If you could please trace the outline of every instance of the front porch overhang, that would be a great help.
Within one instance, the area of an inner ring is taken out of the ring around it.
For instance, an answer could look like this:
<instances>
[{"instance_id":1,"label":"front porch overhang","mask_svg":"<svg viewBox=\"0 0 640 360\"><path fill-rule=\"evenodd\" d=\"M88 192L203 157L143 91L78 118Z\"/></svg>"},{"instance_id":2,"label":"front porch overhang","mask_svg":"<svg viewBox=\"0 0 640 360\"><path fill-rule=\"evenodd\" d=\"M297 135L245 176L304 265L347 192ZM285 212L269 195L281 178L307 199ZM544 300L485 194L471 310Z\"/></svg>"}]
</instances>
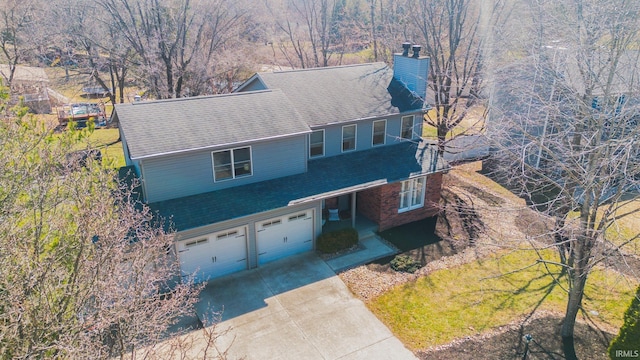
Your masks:
<instances>
[{"instance_id":1,"label":"front porch overhang","mask_svg":"<svg viewBox=\"0 0 640 360\"><path fill-rule=\"evenodd\" d=\"M374 181L349 187L345 188L318 194L303 198L290 201L288 205L292 206L304 203L327 199L353 193L375 187L387 184L388 182L385 180L377 180Z\"/></svg>"},{"instance_id":2,"label":"front porch overhang","mask_svg":"<svg viewBox=\"0 0 640 360\"><path fill-rule=\"evenodd\" d=\"M408 141L377 148L309 161L307 172L275 179L196 195L149 204L152 211L164 218L170 219L175 230L180 231L247 216L279 208L317 201L415 177L449 170L449 164L438 155L436 146L421 140L413 142Z\"/></svg>"}]
</instances>

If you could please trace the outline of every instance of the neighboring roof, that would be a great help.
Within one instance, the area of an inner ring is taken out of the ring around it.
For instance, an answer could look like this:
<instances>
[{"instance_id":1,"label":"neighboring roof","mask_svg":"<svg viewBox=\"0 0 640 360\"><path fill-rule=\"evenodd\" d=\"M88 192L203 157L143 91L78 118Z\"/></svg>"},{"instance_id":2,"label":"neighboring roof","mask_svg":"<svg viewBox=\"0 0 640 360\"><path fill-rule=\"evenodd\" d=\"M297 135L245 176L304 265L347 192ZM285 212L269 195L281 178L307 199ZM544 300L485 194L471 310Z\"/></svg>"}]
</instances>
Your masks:
<instances>
[{"instance_id":1,"label":"neighboring roof","mask_svg":"<svg viewBox=\"0 0 640 360\"><path fill-rule=\"evenodd\" d=\"M503 93L505 87L517 97L522 97L522 93L533 93L544 102L551 96L550 91L552 87L571 91L580 96L585 94L585 80L592 82L589 86L592 95L597 96L603 95L606 89L610 95L626 94L632 92L637 92L640 84L640 50L626 50L621 53L610 80L609 72L613 67L610 51L590 51L588 60L580 58L581 54L577 50L561 47L547 47L535 57L531 56L519 59L496 69L496 73L489 80L494 82L494 86L487 86ZM541 90L547 92L541 94ZM514 91L518 87L522 88Z\"/></svg>"},{"instance_id":2,"label":"neighboring roof","mask_svg":"<svg viewBox=\"0 0 640 360\"><path fill-rule=\"evenodd\" d=\"M50 82L47 75L43 68L25 66L17 65L15 71L13 81L36 82ZM10 69L9 65L5 64L0 64L0 73L4 79L8 79L10 74Z\"/></svg>"},{"instance_id":3,"label":"neighboring roof","mask_svg":"<svg viewBox=\"0 0 640 360\"><path fill-rule=\"evenodd\" d=\"M403 180L420 175L444 171L448 168L448 164L437 156L437 147L422 141L418 144L408 142L309 161L308 172L290 176L196 195L149 204L150 208L159 215L170 220L177 231L181 231L223 221L242 217L291 205L337 195L341 192L352 191Z\"/></svg>"},{"instance_id":4,"label":"neighboring roof","mask_svg":"<svg viewBox=\"0 0 640 360\"><path fill-rule=\"evenodd\" d=\"M291 101L298 111L311 127L362 119L392 115L404 112L421 110L423 106L423 101L416 97L397 81L393 80L393 71L383 62L365 64L319 68L257 74L257 78L265 84L269 89L281 89Z\"/></svg>"},{"instance_id":5,"label":"neighboring roof","mask_svg":"<svg viewBox=\"0 0 640 360\"><path fill-rule=\"evenodd\" d=\"M585 94L585 75L582 73L588 73L591 81L595 80L592 91L594 96L600 96L606 92L612 95L626 94L632 92L636 92L639 86L640 70L638 66L640 62L640 51L634 50L627 50L621 53L612 76L611 80L609 80L609 71L613 66L610 52L606 51L591 51L590 54L589 62L583 61L579 64L576 53L569 50L564 50L556 56L559 58L558 63L558 69L566 79L567 83L580 94Z\"/></svg>"},{"instance_id":6,"label":"neighboring roof","mask_svg":"<svg viewBox=\"0 0 640 360\"><path fill-rule=\"evenodd\" d=\"M282 137L310 132L310 129L285 95L280 90L267 90L262 91L210 96L139 102L115 105L115 113L127 142L131 158L136 159L226 145L227 146L243 142Z\"/></svg>"}]
</instances>

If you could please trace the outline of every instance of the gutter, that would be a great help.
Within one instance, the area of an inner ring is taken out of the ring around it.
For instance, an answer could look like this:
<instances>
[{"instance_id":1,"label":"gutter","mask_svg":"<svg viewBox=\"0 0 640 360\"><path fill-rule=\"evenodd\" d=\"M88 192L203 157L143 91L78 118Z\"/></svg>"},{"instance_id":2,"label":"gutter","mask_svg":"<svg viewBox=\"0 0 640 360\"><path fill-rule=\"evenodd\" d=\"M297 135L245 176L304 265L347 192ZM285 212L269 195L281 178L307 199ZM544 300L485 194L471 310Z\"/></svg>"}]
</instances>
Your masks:
<instances>
[{"instance_id":1,"label":"gutter","mask_svg":"<svg viewBox=\"0 0 640 360\"><path fill-rule=\"evenodd\" d=\"M165 156L199 151L212 149L221 148L235 147L247 144L252 144L257 142L261 142L269 140L276 140L291 137L309 134L313 131L310 130L296 133L268 137L253 139L237 142L233 142L206 146L195 148L158 153L150 155L131 157L132 160L138 160L147 159Z\"/></svg>"}]
</instances>

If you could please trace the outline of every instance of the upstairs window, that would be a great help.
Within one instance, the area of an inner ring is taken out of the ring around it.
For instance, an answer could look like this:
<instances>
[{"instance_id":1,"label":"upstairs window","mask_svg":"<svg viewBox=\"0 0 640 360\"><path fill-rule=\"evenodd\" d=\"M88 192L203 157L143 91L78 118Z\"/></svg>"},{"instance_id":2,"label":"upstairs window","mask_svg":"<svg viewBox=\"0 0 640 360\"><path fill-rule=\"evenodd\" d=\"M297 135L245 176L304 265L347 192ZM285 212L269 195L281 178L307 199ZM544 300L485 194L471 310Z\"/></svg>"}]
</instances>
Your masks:
<instances>
[{"instance_id":1,"label":"upstairs window","mask_svg":"<svg viewBox=\"0 0 640 360\"><path fill-rule=\"evenodd\" d=\"M324 156L324 130L318 130L312 132L309 136L309 158Z\"/></svg>"},{"instance_id":2,"label":"upstairs window","mask_svg":"<svg viewBox=\"0 0 640 360\"><path fill-rule=\"evenodd\" d=\"M352 125L347 125L342 127L342 152L352 151L356 149L356 125L354 124Z\"/></svg>"},{"instance_id":3,"label":"upstairs window","mask_svg":"<svg viewBox=\"0 0 640 360\"><path fill-rule=\"evenodd\" d=\"M411 115L410 116L406 116L402 117L401 126L401 138L404 139L413 139L414 137L414 117L415 116Z\"/></svg>"},{"instance_id":4,"label":"upstairs window","mask_svg":"<svg viewBox=\"0 0 640 360\"><path fill-rule=\"evenodd\" d=\"M234 149L214 152L212 152L212 157L214 173L214 181L219 181L233 179L252 175L251 148L248 147Z\"/></svg>"},{"instance_id":5,"label":"upstairs window","mask_svg":"<svg viewBox=\"0 0 640 360\"><path fill-rule=\"evenodd\" d=\"M426 184L425 177L421 177L401 182L401 190L399 195L400 199L399 209L398 212L403 212L423 207L424 203L424 199L425 185Z\"/></svg>"},{"instance_id":6,"label":"upstairs window","mask_svg":"<svg viewBox=\"0 0 640 360\"><path fill-rule=\"evenodd\" d=\"M386 120L378 120L373 122L372 145L372 146L383 145L385 144L386 132Z\"/></svg>"}]
</instances>

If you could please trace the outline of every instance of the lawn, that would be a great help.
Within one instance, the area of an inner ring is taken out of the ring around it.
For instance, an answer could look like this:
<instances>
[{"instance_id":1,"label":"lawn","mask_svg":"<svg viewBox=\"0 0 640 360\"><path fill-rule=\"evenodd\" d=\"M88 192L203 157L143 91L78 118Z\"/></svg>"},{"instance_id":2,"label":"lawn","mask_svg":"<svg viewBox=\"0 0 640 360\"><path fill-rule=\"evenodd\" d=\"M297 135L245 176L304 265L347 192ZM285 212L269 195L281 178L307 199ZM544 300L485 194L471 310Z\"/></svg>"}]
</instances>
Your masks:
<instances>
[{"instance_id":1,"label":"lawn","mask_svg":"<svg viewBox=\"0 0 640 360\"><path fill-rule=\"evenodd\" d=\"M491 257L449 269L436 271L409 283L397 287L368 303L368 307L412 350L417 350L448 343L455 339L477 334L509 323L535 309L563 312L566 305L566 296L541 263L536 263L537 254L530 250L522 249L516 251L496 253ZM583 304L585 310L600 323L616 330L622 323L622 317L634 293L635 285L626 281L618 275L604 270L595 270L591 275ZM554 251L544 251L543 256L548 259L557 261ZM555 274L560 270L557 266L549 265L551 272Z\"/></svg>"},{"instance_id":2,"label":"lawn","mask_svg":"<svg viewBox=\"0 0 640 360\"><path fill-rule=\"evenodd\" d=\"M103 161L108 167L115 168L119 168L125 165L124 155L121 141L118 141L119 137L119 130L116 128L102 128L94 130L91 135L76 146L76 150L84 149L88 147L100 149L103 156Z\"/></svg>"},{"instance_id":3,"label":"lawn","mask_svg":"<svg viewBox=\"0 0 640 360\"><path fill-rule=\"evenodd\" d=\"M620 245L640 234L640 199L626 201L616 212L619 214L636 211L635 213L632 213L619 219L610 227L606 230L607 239L617 245ZM628 253L634 254L640 257L640 239L637 238L629 243L624 245L623 250Z\"/></svg>"},{"instance_id":4,"label":"lawn","mask_svg":"<svg viewBox=\"0 0 640 360\"><path fill-rule=\"evenodd\" d=\"M622 201L618 204L619 208L617 209L616 214L621 215L621 217L615 220L613 224L606 229L606 239L616 245L622 246L622 251L629 254L640 256L640 198L637 197L634 199ZM601 220L601 215L608 210L608 205L603 205L598 210L597 222ZM569 214L569 219L577 219L580 212L574 211Z\"/></svg>"},{"instance_id":5,"label":"lawn","mask_svg":"<svg viewBox=\"0 0 640 360\"><path fill-rule=\"evenodd\" d=\"M108 118L112 110L112 104L108 103L108 98L96 99L88 99L82 96L83 93L82 88L93 84L88 75L80 73L77 69L72 68L68 69L68 78L63 67L46 67L45 70L51 81L50 86L55 90L66 97L72 102L105 102L105 110ZM125 165L124 155L122 147L122 143L118 141L119 137L119 130L116 128L101 128L93 131L91 135L75 146L75 150L79 150L89 148L97 148L102 152L103 160L107 166L116 169ZM34 115L50 127L57 125L57 117L54 110L54 114ZM127 88L127 93L133 94L138 90L134 88Z\"/></svg>"},{"instance_id":6,"label":"lawn","mask_svg":"<svg viewBox=\"0 0 640 360\"><path fill-rule=\"evenodd\" d=\"M477 106L470 109L464 120L448 134L448 138L464 133L469 134L475 134L483 132L483 122L478 120L484 116L485 107ZM436 128L425 123L423 123L423 137L434 139L437 137L437 132ZM427 113L426 118L435 119L436 114L436 110L432 108Z\"/></svg>"}]
</instances>

